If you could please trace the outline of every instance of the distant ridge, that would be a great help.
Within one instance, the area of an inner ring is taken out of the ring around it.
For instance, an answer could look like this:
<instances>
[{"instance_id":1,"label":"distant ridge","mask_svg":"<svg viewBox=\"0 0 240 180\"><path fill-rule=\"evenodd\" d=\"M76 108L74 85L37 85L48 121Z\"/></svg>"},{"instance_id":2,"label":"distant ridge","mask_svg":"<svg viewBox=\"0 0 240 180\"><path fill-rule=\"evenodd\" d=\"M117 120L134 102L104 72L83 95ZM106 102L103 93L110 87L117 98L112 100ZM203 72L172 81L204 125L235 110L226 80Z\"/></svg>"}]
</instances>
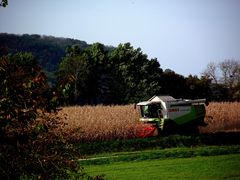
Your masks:
<instances>
[{"instance_id":1,"label":"distant ridge","mask_svg":"<svg viewBox=\"0 0 240 180\"><path fill-rule=\"evenodd\" d=\"M44 35L32 34L33 35L25 34L21 35L4 33L0 33L0 56L9 54L10 53L14 53L22 51L25 52L31 52L36 58L39 62L39 63L43 68L44 69L49 72L53 72L57 70L58 66L59 63L62 57L65 56L65 51L68 46L73 46L71 45L78 44L81 48L82 49L87 48L89 45L84 41L68 38L57 37Z\"/></svg>"}]
</instances>

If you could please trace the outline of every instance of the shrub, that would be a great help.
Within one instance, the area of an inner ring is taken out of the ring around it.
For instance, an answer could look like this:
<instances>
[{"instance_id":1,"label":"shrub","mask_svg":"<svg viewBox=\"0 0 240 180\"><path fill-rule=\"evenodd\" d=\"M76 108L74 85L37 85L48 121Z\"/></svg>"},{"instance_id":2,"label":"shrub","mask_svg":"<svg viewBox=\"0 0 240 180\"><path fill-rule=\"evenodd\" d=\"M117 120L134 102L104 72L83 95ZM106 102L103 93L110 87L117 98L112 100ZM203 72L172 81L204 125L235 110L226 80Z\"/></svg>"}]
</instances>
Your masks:
<instances>
[{"instance_id":1,"label":"shrub","mask_svg":"<svg viewBox=\"0 0 240 180\"><path fill-rule=\"evenodd\" d=\"M76 162L76 157L78 157L78 152L74 146L66 141L64 137L67 135L60 129L65 125L55 116L57 98L56 93L49 88L47 83L46 76L36 64L31 54L25 53L19 53L17 54L0 58L0 144L0 179L17 179L21 177L30 178L37 178L35 177L46 179L59 177L61 178L65 178L69 177L67 170L75 171L79 176L86 176L85 174Z\"/></svg>"}]
</instances>

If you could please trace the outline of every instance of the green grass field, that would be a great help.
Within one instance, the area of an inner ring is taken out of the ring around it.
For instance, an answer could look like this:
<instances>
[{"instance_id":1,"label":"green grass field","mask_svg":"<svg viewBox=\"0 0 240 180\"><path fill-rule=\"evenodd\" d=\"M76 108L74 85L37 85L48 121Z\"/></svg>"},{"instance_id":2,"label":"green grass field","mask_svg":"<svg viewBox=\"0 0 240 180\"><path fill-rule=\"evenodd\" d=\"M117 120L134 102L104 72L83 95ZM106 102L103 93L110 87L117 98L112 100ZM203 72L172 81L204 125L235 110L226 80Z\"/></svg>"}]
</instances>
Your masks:
<instances>
[{"instance_id":1,"label":"green grass field","mask_svg":"<svg viewBox=\"0 0 240 180\"><path fill-rule=\"evenodd\" d=\"M90 144L91 148L94 145L95 153L91 151L83 156L83 159L79 159L79 163L84 168L86 173L91 176L104 175L104 179L124 179L135 179L140 180L151 179L155 180L156 179L240 179L240 145L229 145L231 141L227 141L226 145L223 143L222 138L210 139L213 143L219 145L205 145L201 143L191 143L192 139L187 137L173 136L169 136L166 140L158 141L154 139L140 140L128 142L118 142L105 144ZM87 152L88 147L85 147L85 152ZM190 146L190 144L194 144L194 146ZM97 151L97 146L100 151ZM215 140L219 141L217 144ZM166 143L169 146L165 146Z\"/></svg>"},{"instance_id":2,"label":"green grass field","mask_svg":"<svg viewBox=\"0 0 240 180\"><path fill-rule=\"evenodd\" d=\"M240 154L231 154L227 155L210 156L202 157L180 158L173 158L157 159L137 161L127 162L114 162L106 164L96 165L84 165L86 172L90 175L97 175L104 174L105 179L117 179L121 180L128 179L134 180L135 179L139 180L144 179L182 179L240 179Z\"/></svg>"}]
</instances>

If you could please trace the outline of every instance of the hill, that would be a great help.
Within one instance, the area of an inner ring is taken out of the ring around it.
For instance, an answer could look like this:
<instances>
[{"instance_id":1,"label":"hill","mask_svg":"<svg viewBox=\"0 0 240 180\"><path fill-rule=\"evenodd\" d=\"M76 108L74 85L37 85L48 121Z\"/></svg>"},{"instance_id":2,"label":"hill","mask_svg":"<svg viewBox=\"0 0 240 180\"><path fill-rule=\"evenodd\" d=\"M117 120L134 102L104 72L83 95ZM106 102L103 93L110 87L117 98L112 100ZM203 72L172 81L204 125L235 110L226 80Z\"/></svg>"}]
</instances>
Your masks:
<instances>
[{"instance_id":1,"label":"hill","mask_svg":"<svg viewBox=\"0 0 240 180\"><path fill-rule=\"evenodd\" d=\"M83 49L85 49L89 45L84 41L67 38L62 38L50 36L40 35L35 34L33 35L26 34L20 35L10 34L4 33L0 33L0 56L9 54L10 53L14 53L22 51L25 52L31 52L38 61L45 71L49 72L53 72L57 70L59 62L60 62L61 58L65 56L65 52L66 48L75 44L77 44Z\"/></svg>"}]
</instances>

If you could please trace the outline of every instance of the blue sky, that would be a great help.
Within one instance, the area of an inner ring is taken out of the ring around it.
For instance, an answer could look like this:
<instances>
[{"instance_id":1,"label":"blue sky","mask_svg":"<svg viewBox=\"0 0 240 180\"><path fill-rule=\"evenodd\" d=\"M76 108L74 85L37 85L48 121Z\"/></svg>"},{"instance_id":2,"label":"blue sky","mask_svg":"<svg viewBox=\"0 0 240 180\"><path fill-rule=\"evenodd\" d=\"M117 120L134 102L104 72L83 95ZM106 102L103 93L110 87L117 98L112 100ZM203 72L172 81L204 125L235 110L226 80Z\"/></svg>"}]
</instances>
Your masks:
<instances>
[{"instance_id":1,"label":"blue sky","mask_svg":"<svg viewBox=\"0 0 240 180\"><path fill-rule=\"evenodd\" d=\"M116 46L120 43L130 42L136 48L140 47L145 54L152 58L157 58L162 68L165 69L169 68L182 75L187 76L191 74L200 76L210 61L222 61L225 59L231 59L240 60L240 0L71 0L67 1L61 0L9 0L9 5L5 8L0 8L0 32L20 34L28 33L33 34L50 35L60 37L65 37L83 40L89 43L99 42L108 45Z\"/></svg>"}]
</instances>

